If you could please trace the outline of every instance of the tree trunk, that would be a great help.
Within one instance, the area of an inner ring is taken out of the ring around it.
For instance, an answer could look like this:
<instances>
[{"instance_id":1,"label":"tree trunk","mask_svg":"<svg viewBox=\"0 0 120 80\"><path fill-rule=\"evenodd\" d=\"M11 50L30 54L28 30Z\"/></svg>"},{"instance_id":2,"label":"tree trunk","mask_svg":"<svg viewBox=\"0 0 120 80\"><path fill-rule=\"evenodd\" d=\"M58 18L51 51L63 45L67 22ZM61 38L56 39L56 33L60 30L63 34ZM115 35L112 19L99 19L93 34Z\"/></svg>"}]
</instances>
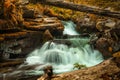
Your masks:
<instances>
[{"instance_id":1,"label":"tree trunk","mask_svg":"<svg viewBox=\"0 0 120 80\"><path fill-rule=\"evenodd\" d=\"M59 7L63 8L70 9L83 12L94 14L102 16L113 17L111 18L116 18L120 19L120 12L116 12L108 10L102 10L104 9L90 7L83 5L79 4L75 4L71 2L67 2L60 0L39 0L40 3L50 5Z\"/></svg>"}]
</instances>

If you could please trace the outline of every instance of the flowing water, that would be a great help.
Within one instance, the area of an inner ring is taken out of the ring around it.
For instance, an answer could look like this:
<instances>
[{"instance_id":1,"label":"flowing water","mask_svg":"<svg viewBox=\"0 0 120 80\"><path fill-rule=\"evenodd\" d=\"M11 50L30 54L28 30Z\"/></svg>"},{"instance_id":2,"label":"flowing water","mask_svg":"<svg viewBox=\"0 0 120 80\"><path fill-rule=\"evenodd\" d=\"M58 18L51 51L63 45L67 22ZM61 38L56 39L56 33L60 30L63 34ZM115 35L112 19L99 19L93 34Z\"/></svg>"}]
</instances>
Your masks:
<instances>
[{"instance_id":1,"label":"flowing water","mask_svg":"<svg viewBox=\"0 0 120 80\"><path fill-rule=\"evenodd\" d=\"M77 63L84 65L86 65L88 67L96 65L103 61L103 58L100 52L96 50L93 50L88 43L89 43L90 38L86 37L80 37L82 38L77 38L61 39L56 39L58 40L62 41L61 42L65 40L70 42L72 44L70 45L69 45L57 43L50 41L46 42L40 49L37 49L34 51L27 57L26 62L27 63L30 65L36 64L40 64L42 65L38 67L37 66L35 70L38 72L41 72L42 68L47 65L52 65L54 70L52 70L56 73L59 73L66 72L74 70L73 67L74 69L74 64ZM73 22L69 21L67 22L63 22L64 26L65 24L64 34L73 35L80 35L76 32L75 28L75 24Z\"/></svg>"},{"instance_id":2,"label":"flowing water","mask_svg":"<svg viewBox=\"0 0 120 80\"><path fill-rule=\"evenodd\" d=\"M63 34L74 35L79 35L79 34L75 29L76 25L71 21L65 22L66 21L62 21L63 24L65 29L64 28Z\"/></svg>"}]
</instances>

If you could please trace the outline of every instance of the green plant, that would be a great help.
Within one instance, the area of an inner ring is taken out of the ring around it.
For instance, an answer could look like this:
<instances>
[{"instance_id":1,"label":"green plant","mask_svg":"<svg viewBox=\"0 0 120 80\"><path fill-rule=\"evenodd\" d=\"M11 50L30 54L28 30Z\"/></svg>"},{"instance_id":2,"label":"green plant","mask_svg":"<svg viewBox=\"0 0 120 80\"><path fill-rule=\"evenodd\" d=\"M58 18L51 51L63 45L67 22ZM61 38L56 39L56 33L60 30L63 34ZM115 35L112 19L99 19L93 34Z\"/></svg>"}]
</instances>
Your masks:
<instances>
[{"instance_id":1,"label":"green plant","mask_svg":"<svg viewBox=\"0 0 120 80\"><path fill-rule=\"evenodd\" d=\"M86 68L86 65L78 64L80 63L76 63L75 62L74 67L73 69L78 68L76 69L81 69Z\"/></svg>"}]
</instances>

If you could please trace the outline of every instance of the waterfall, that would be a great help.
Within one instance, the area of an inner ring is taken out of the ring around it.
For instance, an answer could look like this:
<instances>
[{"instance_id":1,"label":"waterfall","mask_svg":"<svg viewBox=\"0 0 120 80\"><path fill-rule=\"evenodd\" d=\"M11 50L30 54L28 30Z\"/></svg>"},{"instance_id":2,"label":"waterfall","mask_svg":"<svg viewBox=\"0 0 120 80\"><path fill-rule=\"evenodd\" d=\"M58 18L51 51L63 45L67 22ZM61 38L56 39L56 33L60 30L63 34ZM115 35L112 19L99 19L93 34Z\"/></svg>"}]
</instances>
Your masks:
<instances>
[{"instance_id":1,"label":"waterfall","mask_svg":"<svg viewBox=\"0 0 120 80\"><path fill-rule=\"evenodd\" d=\"M64 28L63 34L72 35L79 35L79 34L75 29L76 25L71 21L65 22L66 21L62 21L63 24L65 29Z\"/></svg>"},{"instance_id":2,"label":"waterfall","mask_svg":"<svg viewBox=\"0 0 120 80\"><path fill-rule=\"evenodd\" d=\"M88 67L96 65L104 60L103 59L103 58L100 52L96 50L94 50L90 47L89 43L88 45L90 39L88 38L70 38L65 40L71 41L69 42L72 44L69 46L65 44L61 44L49 41L44 44L40 49L37 49L34 51L27 57L26 62L29 64L42 64L42 66L37 67L36 70L40 70L41 69L45 66L48 65L52 65L55 73L59 73L63 72L72 71L75 63L80 63L78 64L86 65ZM75 25L71 22L64 22L65 28L65 29L64 33L66 34L73 35L79 34L76 31L72 32L69 34L69 32ZM64 41L64 39L60 40L63 41ZM72 25L72 28L71 27ZM68 28L69 27L71 28Z\"/></svg>"}]
</instances>

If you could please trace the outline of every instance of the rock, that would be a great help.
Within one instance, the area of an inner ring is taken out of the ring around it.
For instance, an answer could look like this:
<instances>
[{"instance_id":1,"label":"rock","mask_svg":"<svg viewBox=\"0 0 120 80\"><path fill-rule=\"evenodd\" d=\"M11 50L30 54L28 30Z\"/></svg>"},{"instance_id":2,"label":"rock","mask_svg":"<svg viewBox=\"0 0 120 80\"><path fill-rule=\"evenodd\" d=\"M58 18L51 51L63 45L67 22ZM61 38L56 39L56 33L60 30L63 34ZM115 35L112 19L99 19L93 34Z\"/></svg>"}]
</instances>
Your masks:
<instances>
[{"instance_id":1,"label":"rock","mask_svg":"<svg viewBox=\"0 0 120 80\"><path fill-rule=\"evenodd\" d=\"M84 34L76 35L67 35L67 34L62 36L63 39L74 38L86 37L90 37L91 36L87 33L82 33Z\"/></svg>"},{"instance_id":2,"label":"rock","mask_svg":"<svg viewBox=\"0 0 120 80\"><path fill-rule=\"evenodd\" d=\"M109 50L110 45L107 39L105 38L99 38L96 42L96 48L101 52L105 59L106 58L113 56L112 55L111 51L110 53Z\"/></svg>"},{"instance_id":3,"label":"rock","mask_svg":"<svg viewBox=\"0 0 120 80\"><path fill-rule=\"evenodd\" d=\"M53 42L59 44L64 44L70 46L71 44L71 42L69 40L65 39L55 39L50 42Z\"/></svg>"},{"instance_id":4,"label":"rock","mask_svg":"<svg viewBox=\"0 0 120 80\"><path fill-rule=\"evenodd\" d=\"M24 58L26 55L27 55L36 48L40 46L42 44L42 40L43 32L33 31L26 31L27 33L27 37L26 38L18 39L17 41L22 47L22 51L21 56L22 54Z\"/></svg>"},{"instance_id":5,"label":"rock","mask_svg":"<svg viewBox=\"0 0 120 80\"><path fill-rule=\"evenodd\" d=\"M98 39L95 44L96 44L95 47L103 54L104 58L106 58L111 57L113 53L119 51L120 47L120 42L119 41L115 41L114 39L102 37Z\"/></svg>"},{"instance_id":6,"label":"rock","mask_svg":"<svg viewBox=\"0 0 120 80\"><path fill-rule=\"evenodd\" d=\"M119 19L116 23L116 27L113 28L110 32L113 37L115 37L116 34L116 37L120 37L120 30L119 32L120 28L120 21Z\"/></svg>"},{"instance_id":7,"label":"rock","mask_svg":"<svg viewBox=\"0 0 120 80\"><path fill-rule=\"evenodd\" d=\"M116 65L119 63L116 63L115 59L111 58L107 59L109 60L106 60L103 62L97 65L92 67L86 68L79 70L69 72L61 74L55 75L58 77L54 77L50 80L111 80L111 79L115 80L119 80L120 78L119 74L120 72L120 67Z\"/></svg>"},{"instance_id":8,"label":"rock","mask_svg":"<svg viewBox=\"0 0 120 80\"><path fill-rule=\"evenodd\" d=\"M0 36L4 38L5 39L16 39L20 38L25 37L27 36L27 32L23 31L19 32L15 32L11 33L0 34Z\"/></svg>"},{"instance_id":9,"label":"rock","mask_svg":"<svg viewBox=\"0 0 120 80\"><path fill-rule=\"evenodd\" d=\"M6 20L0 19L0 33L6 33L11 32L15 32L20 30L20 28L15 26L13 22L9 20Z\"/></svg>"},{"instance_id":10,"label":"rock","mask_svg":"<svg viewBox=\"0 0 120 80\"><path fill-rule=\"evenodd\" d=\"M35 11L31 9L32 10L29 9L25 9L27 10L23 10L23 18L35 18Z\"/></svg>"},{"instance_id":11,"label":"rock","mask_svg":"<svg viewBox=\"0 0 120 80\"><path fill-rule=\"evenodd\" d=\"M51 34L49 30L46 30L43 35L43 42L50 41L48 40L53 40L53 36Z\"/></svg>"},{"instance_id":12,"label":"rock","mask_svg":"<svg viewBox=\"0 0 120 80\"><path fill-rule=\"evenodd\" d=\"M42 43L42 39L43 33L42 32L32 31L21 31L23 32L18 32L10 33L0 34L0 35L2 38L0 42L1 46L0 44L0 50L2 50L6 53L10 54L10 58L13 58L24 57L33 50L37 47L41 45Z\"/></svg>"},{"instance_id":13,"label":"rock","mask_svg":"<svg viewBox=\"0 0 120 80\"><path fill-rule=\"evenodd\" d=\"M0 63L0 68L13 66L19 65L25 62L23 61L26 59L15 59L11 60L7 60Z\"/></svg>"},{"instance_id":14,"label":"rock","mask_svg":"<svg viewBox=\"0 0 120 80\"><path fill-rule=\"evenodd\" d=\"M37 79L38 80L51 80L51 79L53 75L53 70L52 66L48 66L44 67L44 75Z\"/></svg>"},{"instance_id":15,"label":"rock","mask_svg":"<svg viewBox=\"0 0 120 80\"><path fill-rule=\"evenodd\" d=\"M96 23L96 29L101 32L102 31L110 30L111 29L115 28L117 23L113 20L111 19L98 19Z\"/></svg>"},{"instance_id":16,"label":"rock","mask_svg":"<svg viewBox=\"0 0 120 80\"><path fill-rule=\"evenodd\" d=\"M101 30L102 32L104 28L103 28L105 23L104 23L103 19L98 19L98 21L96 23L96 29L101 32Z\"/></svg>"},{"instance_id":17,"label":"rock","mask_svg":"<svg viewBox=\"0 0 120 80\"><path fill-rule=\"evenodd\" d=\"M116 22L110 19L106 20L105 26L111 28L117 27L116 26Z\"/></svg>"},{"instance_id":18,"label":"rock","mask_svg":"<svg viewBox=\"0 0 120 80\"><path fill-rule=\"evenodd\" d=\"M77 23L77 31L79 31L81 33L92 33L97 31L97 29L95 27L95 22L89 20L91 19L88 18L86 18L82 20L78 20Z\"/></svg>"}]
</instances>

